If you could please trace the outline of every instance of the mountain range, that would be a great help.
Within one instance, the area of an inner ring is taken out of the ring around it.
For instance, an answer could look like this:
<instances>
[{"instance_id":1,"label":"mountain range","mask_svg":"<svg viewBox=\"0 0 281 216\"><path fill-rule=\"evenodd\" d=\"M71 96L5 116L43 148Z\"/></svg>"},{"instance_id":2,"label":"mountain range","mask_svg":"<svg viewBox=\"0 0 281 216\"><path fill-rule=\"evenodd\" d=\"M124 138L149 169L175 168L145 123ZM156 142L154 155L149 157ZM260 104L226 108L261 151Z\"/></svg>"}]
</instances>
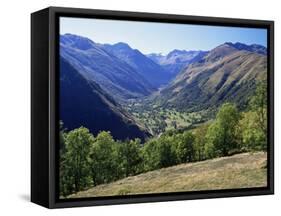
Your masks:
<instances>
[{"instance_id":1,"label":"mountain range","mask_svg":"<svg viewBox=\"0 0 281 216\"><path fill-rule=\"evenodd\" d=\"M112 136L117 139L138 138L144 139L150 135L138 122L135 118L122 107L132 100L149 99L153 105L187 111L196 111L218 106L227 101L236 103L239 108L243 109L246 105L249 97L253 94L257 81L266 79L267 63L267 48L256 44L250 45L226 42L208 51L199 51L174 50L166 55L152 54L145 55L138 50L132 48L127 44L122 42L111 45L97 43L85 37L71 34L60 35L60 94L61 102L60 111L61 119L67 129L73 129L82 126L89 128L92 133L96 134L101 130L111 131Z\"/></svg>"},{"instance_id":2,"label":"mountain range","mask_svg":"<svg viewBox=\"0 0 281 216\"><path fill-rule=\"evenodd\" d=\"M218 107L221 104L227 101L236 103L241 108L245 107L249 97L253 94L257 80L263 80L266 78L267 64L267 59L266 52L256 46L242 46L238 43L225 43L208 52L202 59L189 65L177 75L177 77L167 87L160 91L160 93L155 100L159 102L163 106L167 106L182 109L199 110L214 106Z\"/></svg>"},{"instance_id":3,"label":"mountain range","mask_svg":"<svg viewBox=\"0 0 281 216\"><path fill-rule=\"evenodd\" d=\"M112 53L120 59L124 61L133 68L146 79L149 83L151 85L156 88L158 88L163 85L167 84L171 79L172 75L166 72L160 65L156 63L136 49L132 49L128 44L120 42L113 45L106 44L102 46L109 52Z\"/></svg>"},{"instance_id":4,"label":"mountain range","mask_svg":"<svg viewBox=\"0 0 281 216\"><path fill-rule=\"evenodd\" d=\"M237 42L235 43L227 42L224 44L226 44L235 48L239 50L243 50L256 53L259 54L267 55L267 48L261 45L256 44L248 45L241 43Z\"/></svg>"},{"instance_id":5,"label":"mountain range","mask_svg":"<svg viewBox=\"0 0 281 216\"><path fill-rule=\"evenodd\" d=\"M89 79L99 83L102 88L109 94L122 99L138 98L139 97L149 95L155 89L141 74L128 64L111 53L109 52L99 44L97 44L87 38L70 34L60 35L60 55L70 62L75 69Z\"/></svg>"},{"instance_id":6,"label":"mountain range","mask_svg":"<svg viewBox=\"0 0 281 216\"><path fill-rule=\"evenodd\" d=\"M147 57L148 57L156 63L160 65L168 72L172 75L175 76L183 69L189 64L198 61L204 57L208 52L206 51L193 51L179 50L175 49L166 55L152 53L147 55Z\"/></svg>"},{"instance_id":7,"label":"mountain range","mask_svg":"<svg viewBox=\"0 0 281 216\"><path fill-rule=\"evenodd\" d=\"M114 95L120 100L124 100L136 98L149 95L152 92L156 90L161 86L166 85L173 77L173 76L156 63L136 49L131 48L127 43L119 43L111 45L107 44L99 44L85 37L71 34L65 34L60 36L60 55L70 62L79 72L90 79L95 81L100 84L102 88L112 95Z\"/></svg>"}]
</instances>

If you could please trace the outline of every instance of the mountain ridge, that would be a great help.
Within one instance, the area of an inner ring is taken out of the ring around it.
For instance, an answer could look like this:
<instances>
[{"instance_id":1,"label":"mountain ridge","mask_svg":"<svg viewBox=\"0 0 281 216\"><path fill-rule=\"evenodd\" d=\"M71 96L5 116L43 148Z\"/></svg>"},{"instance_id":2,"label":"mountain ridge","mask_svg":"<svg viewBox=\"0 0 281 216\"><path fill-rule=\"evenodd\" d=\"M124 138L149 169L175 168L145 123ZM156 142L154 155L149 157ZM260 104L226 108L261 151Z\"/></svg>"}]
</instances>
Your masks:
<instances>
[{"instance_id":1,"label":"mountain ridge","mask_svg":"<svg viewBox=\"0 0 281 216\"><path fill-rule=\"evenodd\" d=\"M247 98L255 87L255 83L257 79L264 79L266 75L267 48L261 45L253 44L249 45L238 42L234 43L230 42L226 42L208 51L194 50L189 51L185 50L174 49L166 55L158 54L149 54L145 56L138 50L131 47L128 43L120 42L112 45L108 44L99 44L94 42L87 38L69 34L61 36L61 55L69 61L83 76L100 84L101 88L118 99L118 102L124 103L129 99L141 98L149 96L161 86L159 93L155 96L157 103L166 106L178 107L180 106L189 109L193 106L195 110L211 106L218 105L225 101L234 101L243 107ZM173 74L169 78L165 77L164 79L171 81L163 81L163 77L169 73ZM152 83L153 80L159 81L159 83ZM78 41L76 45L74 41Z\"/></svg>"},{"instance_id":2,"label":"mountain ridge","mask_svg":"<svg viewBox=\"0 0 281 216\"><path fill-rule=\"evenodd\" d=\"M236 102L241 108L246 106L247 100L254 91L256 81L265 79L266 75L267 60L265 55L263 55L253 52L238 49L229 44L225 43L209 51L207 55L199 61L191 64L177 75L177 76L170 85L160 91L160 95L156 96L155 100L162 105L172 107L183 107L194 110L206 109L213 106L218 106L224 102Z\"/></svg>"},{"instance_id":3,"label":"mountain ridge","mask_svg":"<svg viewBox=\"0 0 281 216\"><path fill-rule=\"evenodd\" d=\"M60 35L60 54L66 59L81 73L90 80L92 80L100 84L104 90L113 95L119 98L120 100L125 99L138 97L148 95L155 90L154 87L149 84L145 78L140 75L140 74L124 61L121 60L101 47L97 44L86 38L70 35ZM87 49L81 49L80 44L83 44L82 48L86 48L84 44L87 44ZM78 39L78 43L79 44L75 45L74 39ZM70 41L69 36L72 40L71 44Z\"/></svg>"},{"instance_id":4,"label":"mountain ridge","mask_svg":"<svg viewBox=\"0 0 281 216\"><path fill-rule=\"evenodd\" d=\"M201 50L195 51L191 50L191 51L182 50L174 49L166 55L152 53L147 55L149 58L155 62L160 65L167 71L174 76L175 76L183 69L189 64L190 64L199 60L205 55L207 54L207 51L199 51Z\"/></svg>"},{"instance_id":5,"label":"mountain ridge","mask_svg":"<svg viewBox=\"0 0 281 216\"><path fill-rule=\"evenodd\" d=\"M165 71L162 67L140 52L139 50L131 48L128 44L121 42L119 42L119 43L111 45L107 44L103 45L104 49L112 53L120 59L124 61L128 64L143 76L153 87L157 88L168 83L169 82L171 78L170 74Z\"/></svg>"},{"instance_id":6,"label":"mountain ridge","mask_svg":"<svg viewBox=\"0 0 281 216\"><path fill-rule=\"evenodd\" d=\"M248 45L243 43L237 42L235 43L227 42L224 44L227 44L234 47L239 50L244 50L257 53L258 54L268 55L267 54L267 48L263 46L258 44L254 44Z\"/></svg>"},{"instance_id":7,"label":"mountain ridge","mask_svg":"<svg viewBox=\"0 0 281 216\"><path fill-rule=\"evenodd\" d=\"M140 138L143 142L150 134L138 125L132 116L128 113L109 95L95 82L87 79L81 74L65 59L61 55L60 60L60 120L62 120L65 127L70 130L83 126L88 128L96 136L101 130L110 131L114 138L124 140L128 138L132 139L135 138Z\"/></svg>"}]
</instances>

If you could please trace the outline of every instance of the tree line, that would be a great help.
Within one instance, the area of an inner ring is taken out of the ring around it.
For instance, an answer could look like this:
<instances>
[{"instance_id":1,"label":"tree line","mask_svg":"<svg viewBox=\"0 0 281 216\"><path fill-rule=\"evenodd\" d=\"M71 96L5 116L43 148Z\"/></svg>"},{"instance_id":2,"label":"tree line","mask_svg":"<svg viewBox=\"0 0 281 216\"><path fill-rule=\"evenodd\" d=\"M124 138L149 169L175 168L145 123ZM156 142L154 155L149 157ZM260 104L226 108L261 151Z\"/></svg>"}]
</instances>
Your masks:
<instances>
[{"instance_id":1,"label":"tree line","mask_svg":"<svg viewBox=\"0 0 281 216\"><path fill-rule=\"evenodd\" d=\"M95 136L89 132L88 128L82 127L66 132L62 127L60 135L60 195L64 196L98 185L115 181L130 176L136 175L145 172L183 163L199 161L224 156L228 156L236 153L252 151L266 151L267 147L267 92L265 83L260 83L257 87L254 95L249 102L249 109L243 112L239 112L235 105L230 103L223 104L219 109L215 119L205 123L191 130L181 131L173 130L163 133L160 137L150 139L143 143L138 139L121 141L113 139L110 132L102 131Z\"/></svg>"}]
</instances>

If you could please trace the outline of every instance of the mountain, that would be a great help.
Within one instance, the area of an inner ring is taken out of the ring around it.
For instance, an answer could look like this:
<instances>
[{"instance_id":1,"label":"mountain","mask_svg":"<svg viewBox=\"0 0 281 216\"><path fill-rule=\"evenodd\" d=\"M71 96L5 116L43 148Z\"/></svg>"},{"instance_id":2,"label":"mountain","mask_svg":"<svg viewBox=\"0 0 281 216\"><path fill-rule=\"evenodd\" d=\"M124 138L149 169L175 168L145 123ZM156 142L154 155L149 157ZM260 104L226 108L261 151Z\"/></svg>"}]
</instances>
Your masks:
<instances>
[{"instance_id":1,"label":"mountain","mask_svg":"<svg viewBox=\"0 0 281 216\"><path fill-rule=\"evenodd\" d=\"M120 59L124 61L133 68L147 80L153 87L157 88L169 82L171 78L171 74L167 73L163 68L136 49L132 49L128 44L120 42L113 45L106 44L102 46L109 52L112 53Z\"/></svg>"},{"instance_id":2,"label":"mountain","mask_svg":"<svg viewBox=\"0 0 281 216\"><path fill-rule=\"evenodd\" d=\"M65 34L60 36L60 52L61 56L71 63L74 68L90 80L92 80L100 84L101 87L111 95L113 95L119 99L126 99L135 98L148 95L155 90L153 86L138 72L132 67L124 61L119 59L119 58L105 50L103 47L87 38L70 34Z\"/></svg>"},{"instance_id":3,"label":"mountain","mask_svg":"<svg viewBox=\"0 0 281 216\"><path fill-rule=\"evenodd\" d=\"M82 126L86 127L95 135L101 131L110 131L112 135L115 139L125 140L126 139L140 138L142 140L149 136L149 133L142 129L128 113L124 110L121 107L115 100L104 91L101 88L98 84L93 81L89 80L77 71L67 60L60 56L60 118L63 122L65 127L69 130Z\"/></svg>"},{"instance_id":4,"label":"mountain","mask_svg":"<svg viewBox=\"0 0 281 216\"><path fill-rule=\"evenodd\" d=\"M85 37L80 36L71 34L60 35L60 44L62 44L66 46L71 47L75 49L84 50L88 50L94 48L92 47L96 47L96 43L95 43L89 39Z\"/></svg>"},{"instance_id":5,"label":"mountain","mask_svg":"<svg viewBox=\"0 0 281 216\"><path fill-rule=\"evenodd\" d=\"M179 50L175 49L167 54L166 56L161 54L154 54L156 53L148 54L147 57L148 57L156 63L160 65L167 71L174 76L175 76L183 69L189 64L190 64L199 60L203 58L207 53L206 51L193 51Z\"/></svg>"},{"instance_id":6,"label":"mountain","mask_svg":"<svg viewBox=\"0 0 281 216\"><path fill-rule=\"evenodd\" d=\"M178 75L169 86L160 91L159 95L155 99L158 104L179 109L199 110L211 107L216 107L227 101L236 103L241 109L245 106L249 97L254 91L257 80L262 80L266 78L267 64L267 60L266 55L260 54L255 50L249 51L248 46L244 49L240 48L243 46L236 46L235 44L225 43L213 49L204 57L200 60L191 64L178 74Z\"/></svg>"},{"instance_id":7,"label":"mountain","mask_svg":"<svg viewBox=\"0 0 281 216\"><path fill-rule=\"evenodd\" d=\"M267 55L267 48L261 45L256 44L248 45L241 43L237 42L235 43L227 42L226 44L230 46L232 46L237 49L240 50L245 50L251 52L253 52L259 54Z\"/></svg>"},{"instance_id":8,"label":"mountain","mask_svg":"<svg viewBox=\"0 0 281 216\"><path fill-rule=\"evenodd\" d=\"M164 55L160 53L149 53L151 54L147 54L146 56L156 63L160 65L161 65L161 60L162 62L165 58L165 55Z\"/></svg>"}]
</instances>

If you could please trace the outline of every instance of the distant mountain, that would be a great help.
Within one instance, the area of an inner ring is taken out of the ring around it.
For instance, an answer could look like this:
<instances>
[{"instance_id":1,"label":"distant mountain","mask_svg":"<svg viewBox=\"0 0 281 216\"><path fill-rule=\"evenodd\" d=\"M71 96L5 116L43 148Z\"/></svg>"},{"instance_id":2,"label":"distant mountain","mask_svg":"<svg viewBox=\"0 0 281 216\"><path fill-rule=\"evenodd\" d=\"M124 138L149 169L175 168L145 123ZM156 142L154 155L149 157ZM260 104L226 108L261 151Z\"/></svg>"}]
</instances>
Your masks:
<instances>
[{"instance_id":1,"label":"distant mountain","mask_svg":"<svg viewBox=\"0 0 281 216\"><path fill-rule=\"evenodd\" d=\"M95 136L100 130L110 131L113 137L120 140L138 138L144 140L150 134L143 129L142 129L128 113L124 110L121 107L114 99L102 90L100 86L93 81L87 79L74 68L67 60L60 56L60 118L63 122L65 127L70 130L82 126L87 127Z\"/></svg>"},{"instance_id":2,"label":"distant mountain","mask_svg":"<svg viewBox=\"0 0 281 216\"><path fill-rule=\"evenodd\" d=\"M102 46L109 52L112 53L120 59L124 61L137 71L140 74L153 86L156 88L160 87L162 85L167 84L170 80L172 76L168 73L163 68L136 49L132 49L128 44L120 42L113 45L106 44Z\"/></svg>"},{"instance_id":3,"label":"distant mountain","mask_svg":"<svg viewBox=\"0 0 281 216\"><path fill-rule=\"evenodd\" d=\"M267 60L266 56L255 49L251 49L246 45L225 43L215 48L209 52L200 60L191 64L177 75L174 81L167 87L163 89L155 99L157 103L163 106L174 107L178 109L195 110L205 109L211 107L216 107L226 101L235 102L240 108L244 107L249 97L254 91L256 80L266 79L267 64Z\"/></svg>"},{"instance_id":4,"label":"distant mountain","mask_svg":"<svg viewBox=\"0 0 281 216\"><path fill-rule=\"evenodd\" d=\"M148 95L156 89L137 71L131 66L103 48L103 47L87 38L70 34L60 35L60 53L67 61L71 62L72 66L90 80L97 82L108 93L119 99L126 99L135 98Z\"/></svg>"},{"instance_id":5,"label":"distant mountain","mask_svg":"<svg viewBox=\"0 0 281 216\"><path fill-rule=\"evenodd\" d=\"M160 65L167 71L174 76L175 76L189 64L190 64L199 60L204 57L207 53L206 51L193 51L179 50L175 49L166 55L151 53L153 54L148 54L147 57L148 57L156 63Z\"/></svg>"},{"instance_id":6,"label":"distant mountain","mask_svg":"<svg viewBox=\"0 0 281 216\"><path fill-rule=\"evenodd\" d=\"M147 54L146 56L156 63L160 65L161 65L161 61L165 59L165 55L164 55L160 53L149 53L151 54Z\"/></svg>"}]
</instances>

